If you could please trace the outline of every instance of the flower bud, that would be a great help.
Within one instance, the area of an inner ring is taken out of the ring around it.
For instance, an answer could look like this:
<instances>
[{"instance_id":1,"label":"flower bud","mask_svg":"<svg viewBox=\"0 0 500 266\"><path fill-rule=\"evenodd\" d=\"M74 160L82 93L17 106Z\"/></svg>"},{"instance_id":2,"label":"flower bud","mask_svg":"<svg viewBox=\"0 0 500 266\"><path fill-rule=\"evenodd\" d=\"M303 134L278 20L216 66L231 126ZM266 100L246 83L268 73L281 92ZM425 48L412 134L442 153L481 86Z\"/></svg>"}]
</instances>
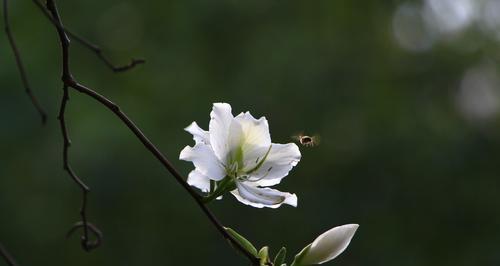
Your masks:
<instances>
[{"instance_id":1,"label":"flower bud","mask_svg":"<svg viewBox=\"0 0 500 266\"><path fill-rule=\"evenodd\" d=\"M348 224L332 228L319 236L309 245L304 248L300 253L296 255L295 260L292 265L299 266L322 264L335 258L339 255L346 249L359 226L358 224Z\"/></svg>"}]
</instances>

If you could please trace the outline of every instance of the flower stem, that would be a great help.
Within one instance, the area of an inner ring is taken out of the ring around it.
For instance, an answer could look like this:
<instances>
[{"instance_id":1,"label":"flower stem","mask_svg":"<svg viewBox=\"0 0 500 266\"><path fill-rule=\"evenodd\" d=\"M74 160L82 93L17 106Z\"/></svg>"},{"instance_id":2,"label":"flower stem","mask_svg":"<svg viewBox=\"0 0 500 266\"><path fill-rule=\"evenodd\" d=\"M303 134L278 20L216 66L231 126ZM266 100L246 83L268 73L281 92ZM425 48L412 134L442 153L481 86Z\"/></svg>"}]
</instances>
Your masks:
<instances>
[{"instance_id":1,"label":"flower stem","mask_svg":"<svg viewBox=\"0 0 500 266\"><path fill-rule=\"evenodd\" d=\"M206 204L211 202L228 191L235 189L236 185L234 179L230 177L226 177L218 184L217 185L215 191L214 191L207 196L203 198L203 202Z\"/></svg>"}]
</instances>

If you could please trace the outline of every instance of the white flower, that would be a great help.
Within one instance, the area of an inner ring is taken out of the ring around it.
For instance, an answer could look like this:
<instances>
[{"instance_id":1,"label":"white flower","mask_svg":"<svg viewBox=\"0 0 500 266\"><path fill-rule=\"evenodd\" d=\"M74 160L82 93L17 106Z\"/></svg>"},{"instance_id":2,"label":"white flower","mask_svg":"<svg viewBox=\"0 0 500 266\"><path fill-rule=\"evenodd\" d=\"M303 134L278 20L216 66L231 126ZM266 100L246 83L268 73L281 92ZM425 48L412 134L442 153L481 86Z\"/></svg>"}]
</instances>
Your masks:
<instances>
[{"instance_id":1,"label":"white flower","mask_svg":"<svg viewBox=\"0 0 500 266\"><path fill-rule=\"evenodd\" d=\"M349 224L340 226L331 229L317 237L312 243L304 248L296 257L292 266L300 266L320 264L327 262L335 258L339 255L346 249L359 226L358 224Z\"/></svg>"},{"instance_id":2,"label":"white flower","mask_svg":"<svg viewBox=\"0 0 500 266\"><path fill-rule=\"evenodd\" d=\"M259 208L265 207L276 208L284 204L297 206L297 199L296 195L275 190L267 187L278 184L300 160L301 156L299 149L294 143L284 144L271 143L268 123L265 117L256 120L248 111L233 117L230 104L224 103L214 103L209 124L209 131L202 130L195 121L184 130L192 134L195 142L193 147L187 146L180 152L180 159L193 162L195 169L189 174L187 182L205 192L210 191L210 180L219 181L224 179L233 182L236 188L230 192L242 203Z\"/></svg>"}]
</instances>

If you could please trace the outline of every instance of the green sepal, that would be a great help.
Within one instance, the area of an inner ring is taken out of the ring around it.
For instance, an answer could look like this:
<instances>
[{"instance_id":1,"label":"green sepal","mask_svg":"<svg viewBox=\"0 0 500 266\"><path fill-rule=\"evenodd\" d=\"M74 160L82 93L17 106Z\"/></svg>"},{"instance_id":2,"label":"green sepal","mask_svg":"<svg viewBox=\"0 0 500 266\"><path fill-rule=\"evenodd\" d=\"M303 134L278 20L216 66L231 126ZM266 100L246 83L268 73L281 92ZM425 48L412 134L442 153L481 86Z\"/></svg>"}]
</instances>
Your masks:
<instances>
[{"instance_id":1,"label":"green sepal","mask_svg":"<svg viewBox=\"0 0 500 266\"><path fill-rule=\"evenodd\" d=\"M304 256L308 253L311 246L311 244L310 244L304 248L296 255L294 260L290 266L307 266L301 263L303 262L301 262Z\"/></svg>"},{"instance_id":2,"label":"green sepal","mask_svg":"<svg viewBox=\"0 0 500 266\"><path fill-rule=\"evenodd\" d=\"M242 236L232 229L227 227L224 227L225 230L239 243L249 252L257 258L259 255L256 248L254 247L252 243Z\"/></svg>"},{"instance_id":3,"label":"green sepal","mask_svg":"<svg viewBox=\"0 0 500 266\"><path fill-rule=\"evenodd\" d=\"M214 200L220 196L221 196L227 192L235 189L236 187L235 181L231 178L229 177L225 177L224 179L219 182L216 182L214 186L216 190L212 192L207 196L202 199L205 204L209 203ZM213 189L211 186L211 190Z\"/></svg>"},{"instance_id":4,"label":"green sepal","mask_svg":"<svg viewBox=\"0 0 500 266\"><path fill-rule=\"evenodd\" d=\"M284 247L283 246L275 257L273 264L276 266L281 265L285 263L286 255L286 248Z\"/></svg>"},{"instance_id":5,"label":"green sepal","mask_svg":"<svg viewBox=\"0 0 500 266\"><path fill-rule=\"evenodd\" d=\"M216 187L216 181L211 179L210 182L209 194L211 194L215 191Z\"/></svg>"},{"instance_id":6,"label":"green sepal","mask_svg":"<svg viewBox=\"0 0 500 266\"><path fill-rule=\"evenodd\" d=\"M269 249L267 246L263 246L258 253L258 258L260 258L260 265L263 266L269 265L270 260L269 257Z\"/></svg>"}]
</instances>

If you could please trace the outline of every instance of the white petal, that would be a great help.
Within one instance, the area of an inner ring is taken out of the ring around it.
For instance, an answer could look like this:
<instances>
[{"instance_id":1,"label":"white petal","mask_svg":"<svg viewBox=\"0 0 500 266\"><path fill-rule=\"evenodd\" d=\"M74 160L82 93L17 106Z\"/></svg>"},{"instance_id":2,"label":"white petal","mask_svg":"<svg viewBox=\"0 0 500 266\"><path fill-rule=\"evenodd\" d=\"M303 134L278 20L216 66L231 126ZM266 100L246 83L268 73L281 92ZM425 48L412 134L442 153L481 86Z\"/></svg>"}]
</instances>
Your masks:
<instances>
[{"instance_id":1,"label":"white petal","mask_svg":"<svg viewBox=\"0 0 500 266\"><path fill-rule=\"evenodd\" d=\"M225 171L223 167L214 153L210 146L202 143L198 143L193 147L187 146L181 151L179 159L187 161L191 161L195 166L197 171L202 174L213 180L217 181L222 179L226 176Z\"/></svg>"},{"instance_id":2,"label":"white petal","mask_svg":"<svg viewBox=\"0 0 500 266\"><path fill-rule=\"evenodd\" d=\"M196 170L191 171L188 177L187 182L189 185L196 187L202 191L203 192L209 192L210 190L210 179L206 176L200 173L195 169ZM220 196L215 199L217 200L221 200L224 196Z\"/></svg>"},{"instance_id":3,"label":"white petal","mask_svg":"<svg viewBox=\"0 0 500 266\"><path fill-rule=\"evenodd\" d=\"M233 116L231 112L231 106L226 103L214 103L212 111L210 115L211 119L209 125L210 143L216 156L223 164L227 163L228 147L228 142L229 128L233 119Z\"/></svg>"},{"instance_id":4,"label":"white petal","mask_svg":"<svg viewBox=\"0 0 500 266\"><path fill-rule=\"evenodd\" d=\"M197 143L201 142L206 144L210 144L210 139L209 132L204 130L198 126L199 125L195 122L194 122L184 129L184 130L192 134L194 139L195 143Z\"/></svg>"},{"instance_id":5,"label":"white petal","mask_svg":"<svg viewBox=\"0 0 500 266\"><path fill-rule=\"evenodd\" d=\"M266 118L262 116L259 120L255 118L248 112L244 113L241 113L233 120L238 123L241 129L241 133L240 140L243 146L245 157L250 156L250 160L251 159L256 156L252 156L255 151L254 150L260 148L258 147L263 147L267 150L271 144L271 139L270 135L268 122ZM259 150L258 153L262 153Z\"/></svg>"},{"instance_id":6,"label":"white petal","mask_svg":"<svg viewBox=\"0 0 500 266\"><path fill-rule=\"evenodd\" d=\"M253 162L258 161L258 159L262 159L271 145L271 141L268 122L266 118L262 116L259 120L255 118L248 112L242 113L235 117L230 127L229 142L229 146L232 157L234 160L236 154L240 153L239 158L245 169L247 164L254 166Z\"/></svg>"},{"instance_id":7,"label":"white petal","mask_svg":"<svg viewBox=\"0 0 500 266\"><path fill-rule=\"evenodd\" d=\"M266 159L259 169L254 172L250 173L251 180L260 180L255 183L260 186L271 186L280 183L281 179L288 175L292 168L297 165L301 158L301 154L297 145L293 143L285 144L275 144L273 143Z\"/></svg>"},{"instance_id":8,"label":"white petal","mask_svg":"<svg viewBox=\"0 0 500 266\"><path fill-rule=\"evenodd\" d=\"M325 262L329 261L333 259L339 255L346 249L359 226L360 225L354 224L349 224L335 227L322 234L314 240L314 242L310 245L309 249L304 256L301 261L301 265L308 265L321 264Z\"/></svg>"},{"instance_id":9,"label":"white petal","mask_svg":"<svg viewBox=\"0 0 500 266\"><path fill-rule=\"evenodd\" d=\"M230 192L240 201L245 204L258 208L268 207L271 208L278 208L283 204L287 204L296 207L297 205L297 196L294 194L283 192L276 190L268 188L261 188L254 186L250 184L244 184L240 182L237 182L237 189Z\"/></svg>"},{"instance_id":10,"label":"white petal","mask_svg":"<svg viewBox=\"0 0 500 266\"><path fill-rule=\"evenodd\" d=\"M189 173L187 181L188 184L197 188L204 192L208 192L210 189L210 179L206 176L202 174L195 169Z\"/></svg>"}]
</instances>

